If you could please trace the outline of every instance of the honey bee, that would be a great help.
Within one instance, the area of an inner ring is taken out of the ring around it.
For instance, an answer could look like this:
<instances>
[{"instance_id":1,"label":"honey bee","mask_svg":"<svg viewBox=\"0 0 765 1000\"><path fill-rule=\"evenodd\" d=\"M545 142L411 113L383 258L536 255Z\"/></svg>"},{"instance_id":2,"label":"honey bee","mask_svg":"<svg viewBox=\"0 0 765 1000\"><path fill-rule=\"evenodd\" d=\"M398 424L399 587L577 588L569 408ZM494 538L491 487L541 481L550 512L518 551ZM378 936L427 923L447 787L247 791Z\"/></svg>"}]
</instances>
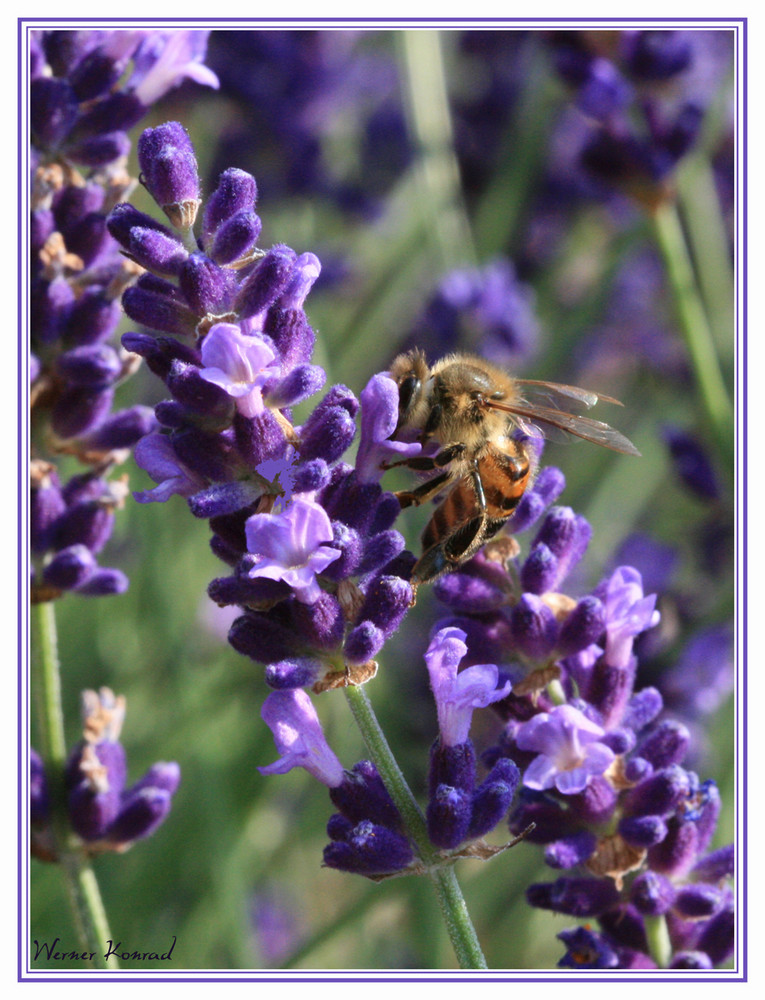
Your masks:
<instances>
[{"instance_id":1,"label":"honey bee","mask_svg":"<svg viewBox=\"0 0 765 1000\"><path fill-rule=\"evenodd\" d=\"M420 455L384 466L404 466L422 473L436 473L416 488L396 493L402 508L419 505L446 492L423 531L422 554L412 570L412 588L452 570L473 556L509 520L533 477L533 452L514 432L539 436L552 427L624 454L640 455L630 440L606 424L568 411L577 406L592 407L598 400L621 405L616 399L576 387L541 381L516 379L475 355L451 354L429 367L423 352L416 350L396 357L389 372L399 388L399 418L394 437L402 433L426 445L438 445L435 455ZM534 394L546 402L532 402Z\"/></svg>"}]
</instances>

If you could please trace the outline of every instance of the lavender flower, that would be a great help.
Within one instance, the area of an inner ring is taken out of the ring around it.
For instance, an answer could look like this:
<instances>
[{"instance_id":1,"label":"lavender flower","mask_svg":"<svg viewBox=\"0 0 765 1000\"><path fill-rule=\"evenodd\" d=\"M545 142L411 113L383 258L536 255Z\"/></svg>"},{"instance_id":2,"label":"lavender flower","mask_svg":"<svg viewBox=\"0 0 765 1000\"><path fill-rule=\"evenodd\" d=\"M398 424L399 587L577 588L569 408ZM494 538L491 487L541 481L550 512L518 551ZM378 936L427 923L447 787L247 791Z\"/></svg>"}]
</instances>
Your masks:
<instances>
[{"instance_id":1,"label":"lavender flower","mask_svg":"<svg viewBox=\"0 0 765 1000\"><path fill-rule=\"evenodd\" d=\"M514 739L521 750L531 751L537 754L524 773L523 782L527 788L542 790L554 787L563 794L575 794L584 790L592 776L602 775L616 758L613 751L599 739L605 735L605 730L587 718L582 712L570 705L562 705L534 716L518 728Z\"/></svg>"},{"instance_id":2,"label":"lavender flower","mask_svg":"<svg viewBox=\"0 0 765 1000\"><path fill-rule=\"evenodd\" d=\"M125 713L125 699L114 695L107 687L98 691L83 691L83 739L72 751L67 762L64 778L68 819L84 854L96 854L105 851L124 852L137 840L150 836L164 821L169 813L173 796L180 782L180 769L175 762L156 763L136 782L128 787L126 758L119 737ZM38 758L33 752L32 813L32 853L44 860L57 860L57 849L48 826L50 815L50 792Z\"/></svg>"},{"instance_id":3,"label":"lavender flower","mask_svg":"<svg viewBox=\"0 0 765 1000\"><path fill-rule=\"evenodd\" d=\"M133 184L123 168L129 145L127 132L162 94L189 75L208 85L216 85L215 76L202 65L207 33L127 31L50 31L33 33L32 42L36 57L30 91L34 159L38 163L32 179L32 245L31 344L34 359L31 392L33 438L37 455L32 464L33 601L50 600L70 590L88 596L123 592L129 583L121 570L100 568L95 560L110 535L114 511L123 504L124 484L107 478L111 470L127 458L130 448L158 426L150 409L141 405L111 413L116 387L134 372L139 358L107 343L120 321L119 295L137 274L133 263L121 256L105 225L108 212ZM90 471L60 484L55 453L73 453ZM76 164L89 171L87 178L77 173Z\"/></svg>"}]
</instances>

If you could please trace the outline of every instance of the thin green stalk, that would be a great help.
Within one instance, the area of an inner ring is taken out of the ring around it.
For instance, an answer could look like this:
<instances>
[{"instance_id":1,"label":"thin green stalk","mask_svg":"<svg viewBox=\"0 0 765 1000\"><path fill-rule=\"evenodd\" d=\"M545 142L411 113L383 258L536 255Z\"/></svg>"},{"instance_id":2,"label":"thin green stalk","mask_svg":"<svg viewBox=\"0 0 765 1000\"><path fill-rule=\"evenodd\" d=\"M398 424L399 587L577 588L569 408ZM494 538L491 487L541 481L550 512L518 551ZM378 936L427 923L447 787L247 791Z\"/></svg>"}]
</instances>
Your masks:
<instances>
[{"instance_id":1,"label":"thin green stalk","mask_svg":"<svg viewBox=\"0 0 765 1000\"><path fill-rule=\"evenodd\" d=\"M484 969L488 967L483 954L453 867L437 865L437 855L428 838L425 818L394 757L363 687L350 686L345 689L348 702L371 757L403 819L405 827L435 887L448 931L461 968L466 969Z\"/></svg>"},{"instance_id":2,"label":"thin green stalk","mask_svg":"<svg viewBox=\"0 0 765 1000\"><path fill-rule=\"evenodd\" d=\"M665 916L644 916L644 924L650 953L659 968L668 968L672 954L672 947Z\"/></svg>"},{"instance_id":3,"label":"thin green stalk","mask_svg":"<svg viewBox=\"0 0 765 1000\"><path fill-rule=\"evenodd\" d=\"M63 874L81 951L93 954L92 964L99 968L116 969L120 966L114 957L104 958L111 936L97 881L90 862L78 847L72 847L64 791L64 772L66 761L66 749L54 602L42 602L32 606L32 687L39 728L39 744L50 793L51 821L60 868Z\"/></svg>"},{"instance_id":4,"label":"thin green stalk","mask_svg":"<svg viewBox=\"0 0 765 1000\"><path fill-rule=\"evenodd\" d=\"M722 458L731 467L733 458L732 441L734 423L732 406L719 364L713 337L698 290L684 232L674 203L666 199L652 214L656 237L664 259L682 333L696 380L702 409Z\"/></svg>"}]
</instances>

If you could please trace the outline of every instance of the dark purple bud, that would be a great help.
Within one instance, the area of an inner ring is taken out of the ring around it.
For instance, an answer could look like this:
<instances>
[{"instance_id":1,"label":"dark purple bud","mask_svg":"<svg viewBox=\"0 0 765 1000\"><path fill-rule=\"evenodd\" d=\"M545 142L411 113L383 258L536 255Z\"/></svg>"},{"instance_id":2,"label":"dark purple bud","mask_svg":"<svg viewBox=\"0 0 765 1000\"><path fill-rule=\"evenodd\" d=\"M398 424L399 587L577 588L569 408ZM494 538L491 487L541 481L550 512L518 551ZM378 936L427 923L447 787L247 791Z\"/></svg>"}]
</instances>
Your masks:
<instances>
[{"instance_id":1,"label":"dark purple bud","mask_svg":"<svg viewBox=\"0 0 765 1000\"><path fill-rule=\"evenodd\" d=\"M137 405L113 415L102 423L97 429L82 441L89 450L106 451L133 447L141 438L157 429L158 424L153 412L149 407Z\"/></svg>"},{"instance_id":2,"label":"dark purple bud","mask_svg":"<svg viewBox=\"0 0 765 1000\"><path fill-rule=\"evenodd\" d=\"M635 79L646 81L663 81L681 72L691 64L693 53L686 33L679 31L641 31L624 32L624 57L628 70Z\"/></svg>"},{"instance_id":3,"label":"dark purple bud","mask_svg":"<svg viewBox=\"0 0 765 1000\"><path fill-rule=\"evenodd\" d=\"M734 876L734 845L730 844L711 852L694 866L692 870L694 878L712 882L718 881L724 878Z\"/></svg>"},{"instance_id":4,"label":"dark purple bud","mask_svg":"<svg viewBox=\"0 0 765 1000\"><path fill-rule=\"evenodd\" d=\"M56 544L62 548L80 544L85 545L94 555L101 551L111 535L115 516L111 508L96 501L88 501L70 506L59 522L56 533Z\"/></svg>"},{"instance_id":5,"label":"dark purple bud","mask_svg":"<svg viewBox=\"0 0 765 1000\"><path fill-rule=\"evenodd\" d=\"M242 480L220 484L215 484L199 491L188 499L189 508L196 518L210 518L233 513L256 503L263 494L263 486L254 481Z\"/></svg>"},{"instance_id":6,"label":"dark purple bud","mask_svg":"<svg viewBox=\"0 0 765 1000\"><path fill-rule=\"evenodd\" d=\"M286 377L268 386L266 395L269 408L280 409L295 405L321 390L326 382L326 372L320 366L303 364L292 369Z\"/></svg>"},{"instance_id":7,"label":"dark purple bud","mask_svg":"<svg viewBox=\"0 0 765 1000\"><path fill-rule=\"evenodd\" d=\"M272 688L280 690L308 687L312 686L324 673L325 669L319 661L305 657L271 663L266 667L265 676L266 683Z\"/></svg>"},{"instance_id":8,"label":"dark purple bud","mask_svg":"<svg viewBox=\"0 0 765 1000\"><path fill-rule=\"evenodd\" d=\"M55 215L55 228L63 234L68 246L71 233L86 216L100 212L103 206L105 194L104 188L94 183L87 183L82 186L68 185L62 188L53 195L53 208Z\"/></svg>"},{"instance_id":9,"label":"dark purple bud","mask_svg":"<svg viewBox=\"0 0 765 1000\"><path fill-rule=\"evenodd\" d=\"M690 743L690 734L687 728L681 723L671 720L666 720L661 723L641 741L638 751L641 757L649 761L656 770L670 765L680 763L684 758Z\"/></svg>"},{"instance_id":10,"label":"dark purple bud","mask_svg":"<svg viewBox=\"0 0 765 1000\"><path fill-rule=\"evenodd\" d=\"M513 761L508 758L500 758L493 767L485 780L476 790L473 795L471 820L467 838L472 839L483 836L495 827L507 813L520 782L520 771Z\"/></svg>"},{"instance_id":11,"label":"dark purple bud","mask_svg":"<svg viewBox=\"0 0 765 1000\"><path fill-rule=\"evenodd\" d=\"M125 312L133 321L149 328L176 335L193 335L198 321L197 315L179 299L177 290L171 285L156 278L149 280L143 274L136 284L130 287L123 293L122 302Z\"/></svg>"},{"instance_id":12,"label":"dark purple bud","mask_svg":"<svg viewBox=\"0 0 765 1000\"><path fill-rule=\"evenodd\" d=\"M174 360L170 365L165 381L174 398L190 411L222 421L233 419L235 408L234 400L219 386L201 377L199 367L179 360Z\"/></svg>"},{"instance_id":13,"label":"dark purple bud","mask_svg":"<svg viewBox=\"0 0 765 1000\"><path fill-rule=\"evenodd\" d=\"M265 579L252 579L241 572L240 553L232 553L231 563L237 567L237 575L213 579L208 586L208 596L219 606L235 605L250 606L254 608L265 606L287 599L292 593L291 588L282 582Z\"/></svg>"},{"instance_id":14,"label":"dark purple bud","mask_svg":"<svg viewBox=\"0 0 765 1000\"><path fill-rule=\"evenodd\" d=\"M104 167L117 160L127 156L130 151L131 145L129 138L123 131L114 131L85 138L79 142L67 146L67 157L80 165L93 168Z\"/></svg>"},{"instance_id":15,"label":"dark purple bud","mask_svg":"<svg viewBox=\"0 0 765 1000\"><path fill-rule=\"evenodd\" d=\"M251 468L256 468L269 459L280 459L284 457L286 442L284 431L274 415L267 409L251 418L247 418L239 412L235 412L233 423L237 448L244 463Z\"/></svg>"},{"instance_id":16,"label":"dark purple bud","mask_svg":"<svg viewBox=\"0 0 765 1000\"><path fill-rule=\"evenodd\" d=\"M649 762L638 756L633 756L628 758L624 765L624 771L625 779L631 784L636 784L644 780L653 773L653 767Z\"/></svg>"},{"instance_id":17,"label":"dark purple bud","mask_svg":"<svg viewBox=\"0 0 765 1000\"><path fill-rule=\"evenodd\" d=\"M545 862L551 867L557 869L567 869L572 868L587 861L595 850L597 839L595 835L589 831L581 831L568 837L549 843L545 849Z\"/></svg>"},{"instance_id":18,"label":"dark purple bud","mask_svg":"<svg viewBox=\"0 0 765 1000\"><path fill-rule=\"evenodd\" d=\"M673 905L675 898L675 889L670 880L661 874L649 870L638 875L632 884L630 891L630 898L636 909L641 913L648 916L658 916L667 912Z\"/></svg>"},{"instance_id":19,"label":"dark purple bud","mask_svg":"<svg viewBox=\"0 0 765 1000\"><path fill-rule=\"evenodd\" d=\"M526 491L520 501L509 523L510 530L515 534L524 531L539 519L547 506L555 501L565 488L565 478L560 470L552 466L546 466L540 472L536 479L532 488Z\"/></svg>"},{"instance_id":20,"label":"dark purple bud","mask_svg":"<svg viewBox=\"0 0 765 1000\"><path fill-rule=\"evenodd\" d=\"M79 544L58 552L46 566L43 572L43 580L49 586L65 590L76 588L84 584L92 574L95 568L95 561L93 555L86 546Z\"/></svg>"},{"instance_id":21,"label":"dark purple bud","mask_svg":"<svg viewBox=\"0 0 765 1000\"><path fill-rule=\"evenodd\" d=\"M726 908L706 923L696 942L697 948L708 955L713 965L717 966L726 961L732 954L734 945L735 917L732 909Z\"/></svg>"},{"instance_id":22,"label":"dark purple bud","mask_svg":"<svg viewBox=\"0 0 765 1000\"><path fill-rule=\"evenodd\" d=\"M228 640L235 650L259 663L273 663L290 659L299 651L297 647L300 639L293 628L276 620L271 611L267 614L259 612L249 611L234 621L228 633Z\"/></svg>"},{"instance_id":23,"label":"dark purple bud","mask_svg":"<svg viewBox=\"0 0 765 1000\"><path fill-rule=\"evenodd\" d=\"M347 578L356 572L361 557L362 547L362 541L357 531L338 521L333 521L332 525L333 537L330 545L342 554L323 570L323 575L330 579L337 581Z\"/></svg>"},{"instance_id":24,"label":"dark purple bud","mask_svg":"<svg viewBox=\"0 0 765 1000\"><path fill-rule=\"evenodd\" d=\"M351 823L357 823L366 819L391 829L399 829L401 825L401 817L373 763L363 760L356 764L350 772L346 770L342 783L338 786L329 789L330 800Z\"/></svg>"},{"instance_id":25,"label":"dark purple bud","mask_svg":"<svg viewBox=\"0 0 765 1000\"><path fill-rule=\"evenodd\" d=\"M509 818L509 829L513 835L518 836L533 823L535 828L530 831L526 839L530 843L549 843L576 832L580 826L576 818L563 811L557 803L543 798L534 798L522 792Z\"/></svg>"},{"instance_id":26,"label":"dark purple bud","mask_svg":"<svg viewBox=\"0 0 765 1000\"><path fill-rule=\"evenodd\" d=\"M511 629L514 641L520 651L533 659L543 659L548 656L556 644L558 627L554 612L535 594L524 593L513 609L511 615Z\"/></svg>"},{"instance_id":27,"label":"dark purple bud","mask_svg":"<svg viewBox=\"0 0 765 1000\"><path fill-rule=\"evenodd\" d=\"M165 819L170 812L172 796L170 792L159 788L145 788L138 794L127 796L124 804L108 831L108 839L113 843L123 845L151 835Z\"/></svg>"},{"instance_id":28,"label":"dark purple bud","mask_svg":"<svg viewBox=\"0 0 765 1000\"><path fill-rule=\"evenodd\" d=\"M440 784L436 788L427 806L426 817L429 838L433 844L442 849L451 849L456 847L466 838L472 814L472 795L467 791L444 784Z\"/></svg>"},{"instance_id":29,"label":"dark purple bud","mask_svg":"<svg viewBox=\"0 0 765 1000\"><path fill-rule=\"evenodd\" d=\"M598 825L607 821L611 816L617 804L617 793L609 781L601 775L596 775L591 777L587 786L579 795L569 797L570 812L588 825Z\"/></svg>"},{"instance_id":30,"label":"dark purple bud","mask_svg":"<svg viewBox=\"0 0 765 1000\"><path fill-rule=\"evenodd\" d=\"M387 566L403 550L405 543L403 536L397 531L388 529L372 536L364 547L363 554L358 570L360 575L371 573Z\"/></svg>"},{"instance_id":31,"label":"dark purple bud","mask_svg":"<svg viewBox=\"0 0 765 1000\"><path fill-rule=\"evenodd\" d=\"M128 202L120 202L112 209L107 218L107 228L112 237L124 247L129 248L133 230L154 231L174 241L179 242L171 229L162 224L152 216L140 211Z\"/></svg>"},{"instance_id":32,"label":"dark purple bud","mask_svg":"<svg viewBox=\"0 0 765 1000\"><path fill-rule=\"evenodd\" d=\"M116 381L122 371L122 363L116 351L108 345L96 344L74 348L59 355L56 362L59 373L72 385L93 388L107 386Z\"/></svg>"},{"instance_id":33,"label":"dark purple bud","mask_svg":"<svg viewBox=\"0 0 765 1000\"><path fill-rule=\"evenodd\" d=\"M536 543L521 567L520 576L521 585L524 591L533 594L541 594L555 589L559 576L559 568L558 559L544 543Z\"/></svg>"},{"instance_id":34,"label":"dark purple bud","mask_svg":"<svg viewBox=\"0 0 765 1000\"><path fill-rule=\"evenodd\" d=\"M105 218L99 213L93 212L82 219L69 235L67 239L67 249L81 257L86 267L94 267L104 257L113 253L113 244L106 228Z\"/></svg>"},{"instance_id":35,"label":"dark purple bud","mask_svg":"<svg viewBox=\"0 0 765 1000\"><path fill-rule=\"evenodd\" d=\"M493 611L507 602L507 592L498 582L487 578L484 574L477 574L468 571L450 573L435 581L435 594L438 600L447 606L471 614L478 614Z\"/></svg>"},{"instance_id":36,"label":"dark purple bud","mask_svg":"<svg viewBox=\"0 0 765 1000\"><path fill-rule=\"evenodd\" d=\"M146 129L138 139L137 152L142 181L154 199L166 212L175 226L190 229L196 216L200 192L197 164L192 143L183 126L177 122L169 122L153 129Z\"/></svg>"},{"instance_id":37,"label":"dark purple bud","mask_svg":"<svg viewBox=\"0 0 765 1000\"><path fill-rule=\"evenodd\" d=\"M669 449L677 474L688 489L701 500L712 501L720 498L720 487L709 457L700 444L693 436L675 427L665 426L663 430L664 439Z\"/></svg>"},{"instance_id":38,"label":"dark purple bud","mask_svg":"<svg viewBox=\"0 0 765 1000\"><path fill-rule=\"evenodd\" d=\"M53 467L46 467L38 473L33 473L34 477L30 494L30 535L32 552L41 553L51 547L58 519L67 508L63 497L57 472Z\"/></svg>"},{"instance_id":39,"label":"dark purple bud","mask_svg":"<svg viewBox=\"0 0 765 1000\"><path fill-rule=\"evenodd\" d=\"M658 690L652 687L642 689L629 700L622 722L637 733L659 715L663 707L663 700Z\"/></svg>"},{"instance_id":40,"label":"dark purple bud","mask_svg":"<svg viewBox=\"0 0 765 1000\"><path fill-rule=\"evenodd\" d=\"M605 626L605 610L603 604L597 597L587 596L581 600L562 623L557 643L558 650L564 655L568 655L582 651L595 642L602 636Z\"/></svg>"},{"instance_id":41,"label":"dark purple bud","mask_svg":"<svg viewBox=\"0 0 765 1000\"><path fill-rule=\"evenodd\" d=\"M558 561L558 583L565 575L583 556L592 533L591 527L581 515L576 515L570 507L555 507L549 511L537 535L534 545L545 544Z\"/></svg>"},{"instance_id":42,"label":"dark purple bud","mask_svg":"<svg viewBox=\"0 0 765 1000\"><path fill-rule=\"evenodd\" d=\"M191 309L200 317L210 314L219 315L228 312L236 285L236 276L231 270L222 268L202 253L192 253L185 261L180 269L179 285Z\"/></svg>"},{"instance_id":43,"label":"dark purple bud","mask_svg":"<svg viewBox=\"0 0 765 1000\"><path fill-rule=\"evenodd\" d=\"M357 617L359 621L369 620L377 626L387 638L395 632L410 606L412 598L412 590L407 582L396 576L381 575L375 578L368 586L364 600Z\"/></svg>"},{"instance_id":44,"label":"dark purple bud","mask_svg":"<svg viewBox=\"0 0 765 1000\"><path fill-rule=\"evenodd\" d=\"M136 227L132 228L126 250L132 259L148 270L160 275L175 276L181 275L190 255L181 242L172 234L166 234L155 229Z\"/></svg>"},{"instance_id":45,"label":"dark purple bud","mask_svg":"<svg viewBox=\"0 0 765 1000\"><path fill-rule=\"evenodd\" d=\"M612 750L616 755L623 755L628 753L635 747L636 739L634 734L630 729L616 728L608 731L601 741Z\"/></svg>"},{"instance_id":46,"label":"dark purple bud","mask_svg":"<svg viewBox=\"0 0 765 1000\"><path fill-rule=\"evenodd\" d=\"M334 841L324 849L324 863L329 867L367 875L384 874L402 870L413 860L413 854L408 842L402 835L372 822L365 821L360 823L349 832L345 840Z\"/></svg>"},{"instance_id":47,"label":"dark purple bud","mask_svg":"<svg viewBox=\"0 0 765 1000\"><path fill-rule=\"evenodd\" d=\"M123 593L129 588L129 581L125 574L119 569L97 568L88 578L85 583L77 587L77 593L81 596L111 596Z\"/></svg>"},{"instance_id":48,"label":"dark purple bud","mask_svg":"<svg viewBox=\"0 0 765 1000\"><path fill-rule=\"evenodd\" d=\"M203 237L205 246L209 247L211 241L222 225L237 216L253 213L257 197L257 188L255 178L250 174L237 168L229 168L220 175L217 186L206 201L203 219Z\"/></svg>"},{"instance_id":49,"label":"dark purple bud","mask_svg":"<svg viewBox=\"0 0 765 1000\"><path fill-rule=\"evenodd\" d=\"M691 781L688 773L676 764L657 772L640 784L627 791L623 798L623 811L626 816L645 815L668 815L687 798L691 790Z\"/></svg>"},{"instance_id":50,"label":"dark purple bud","mask_svg":"<svg viewBox=\"0 0 765 1000\"><path fill-rule=\"evenodd\" d=\"M373 516L368 530L373 535L386 531L392 526L397 519L400 512L400 506L398 501L394 494L387 492L378 495L379 499L373 506Z\"/></svg>"},{"instance_id":51,"label":"dark purple bud","mask_svg":"<svg viewBox=\"0 0 765 1000\"><path fill-rule=\"evenodd\" d=\"M599 922L603 931L618 945L647 953L649 949L646 937L644 921L641 915L632 904L621 904L600 915Z\"/></svg>"},{"instance_id":52,"label":"dark purple bud","mask_svg":"<svg viewBox=\"0 0 765 1000\"><path fill-rule=\"evenodd\" d=\"M561 932L556 936L567 946L567 953L558 963L558 967L578 969L603 968L616 968L620 966L620 957L610 944L600 935L594 932L587 926L578 926Z\"/></svg>"},{"instance_id":53,"label":"dark purple bud","mask_svg":"<svg viewBox=\"0 0 765 1000\"><path fill-rule=\"evenodd\" d=\"M68 344L75 345L96 344L110 336L117 327L122 317L122 310L118 301L105 297L98 288L85 291L69 312L63 337Z\"/></svg>"},{"instance_id":54,"label":"dark purple bud","mask_svg":"<svg viewBox=\"0 0 765 1000\"><path fill-rule=\"evenodd\" d=\"M315 340L315 336L303 310L286 310L275 304L270 307L266 315L263 329L272 339L278 355L285 370L298 364L309 362L312 356Z\"/></svg>"},{"instance_id":55,"label":"dark purple bud","mask_svg":"<svg viewBox=\"0 0 765 1000\"><path fill-rule=\"evenodd\" d=\"M659 816L644 815L644 816L625 818L620 821L618 828L618 832L627 843L637 848L649 848L660 842L666 837L668 828L663 818Z\"/></svg>"},{"instance_id":56,"label":"dark purple bud","mask_svg":"<svg viewBox=\"0 0 765 1000\"><path fill-rule=\"evenodd\" d=\"M42 760L39 755L34 749L30 749L30 772L29 777L30 799L30 820L32 824L42 824L48 819L50 805L44 766Z\"/></svg>"},{"instance_id":57,"label":"dark purple bud","mask_svg":"<svg viewBox=\"0 0 765 1000\"><path fill-rule=\"evenodd\" d=\"M437 788L441 785L447 785L472 794L474 789L476 774L476 760L474 747L471 740L454 745L443 745L438 738L431 747L428 784L431 796L435 795Z\"/></svg>"},{"instance_id":58,"label":"dark purple bud","mask_svg":"<svg viewBox=\"0 0 765 1000\"><path fill-rule=\"evenodd\" d=\"M208 433L196 427L189 427L172 435L172 448L181 465L198 476L213 481L227 481L230 477L230 447L221 435Z\"/></svg>"},{"instance_id":59,"label":"dark purple bud","mask_svg":"<svg viewBox=\"0 0 765 1000\"><path fill-rule=\"evenodd\" d=\"M370 621L363 621L350 631L344 643L344 655L347 662L353 665L361 665L374 658L382 647L385 641L384 633Z\"/></svg>"},{"instance_id":60,"label":"dark purple bud","mask_svg":"<svg viewBox=\"0 0 765 1000\"><path fill-rule=\"evenodd\" d=\"M293 482L293 492L300 493L316 491L326 486L330 478L330 471L326 462L322 459L312 459L296 467Z\"/></svg>"},{"instance_id":61,"label":"dark purple bud","mask_svg":"<svg viewBox=\"0 0 765 1000\"><path fill-rule=\"evenodd\" d=\"M209 250L209 256L220 265L229 264L242 258L255 249L261 230L261 220L255 212L250 210L240 212L223 222L216 231Z\"/></svg>"},{"instance_id":62,"label":"dark purple bud","mask_svg":"<svg viewBox=\"0 0 765 1000\"><path fill-rule=\"evenodd\" d=\"M30 88L30 124L33 144L42 149L54 149L67 137L77 118L79 106L77 97L69 83L65 80L42 77L32 81Z\"/></svg>"},{"instance_id":63,"label":"dark purple bud","mask_svg":"<svg viewBox=\"0 0 765 1000\"><path fill-rule=\"evenodd\" d=\"M95 744L82 743L73 751L66 765L65 780L68 793L68 808L71 824L76 833L85 840L99 840L118 814L126 776L125 754L121 744L107 739Z\"/></svg>"},{"instance_id":64,"label":"dark purple bud","mask_svg":"<svg viewBox=\"0 0 765 1000\"><path fill-rule=\"evenodd\" d=\"M301 458L308 460L315 458L322 458L329 464L338 460L352 442L356 431L355 421L344 406L336 406L322 411L320 419L314 419L317 411L312 414L304 426L302 433Z\"/></svg>"},{"instance_id":65,"label":"dark purple bud","mask_svg":"<svg viewBox=\"0 0 765 1000\"><path fill-rule=\"evenodd\" d=\"M720 910L728 896L728 891L709 884L699 884L678 889L674 903L675 913L689 920L707 919Z\"/></svg>"},{"instance_id":66,"label":"dark purple bud","mask_svg":"<svg viewBox=\"0 0 765 1000\"><path fill-rule=\"evenodd\" d=\"M116 60L101 50L95 49L84 57L69 75L70 81L79 101L88 101L108 93L124 71L124 62Z\"/></svg>"},{"instance_id":67,"label":"dark purple bud","mask_svg":"<svg viewBox=\"0 0 765 1000\"><path fill-rule=\"evenodd\" d=\"M294 251L282 244L271 248L240 286L234 305L235 310L241 319L254 315L268 308L280 295L287 283L297 256Z\"/></svg>"},{"instance_id":68,"label":"dark purple bud","mask_svg":"<svg viewBox=\"0 0 765 1000\"><path fill-rule=\"evenodd\" d=\"M126 350L137 354L144 358L150 370L164 380L170 370L171 362L175 360L183 361L189 364L200 365L200 359L198 353L188 345L168 337L155 337L145 333L129 332L122 336L121 343Z\"/></svg>"},{"instance_id":69,"label":"dark purple bud","mask_svg":"<svg viewBox=\"0 0 765 1000\"><path fill-rule=\"evenodd\" d=\"M133 94L118 91L99 101L88 110L80 115L72 137L73 143L80 143L91 137L96 138L104 133L115 135L127 132L145 115L146 109Z\"/></svg>"},{"instance_id":70,"label":"dark purple bud","mask_svg":"<svg viewBox=\"0 0 765 1000\"><path fill-rule=\"evenodd\" d=\"M60 338L70 316L75 300L75 295L68 281L63 278L55 278L37 295L33 296L30 306L31 320L31 328L34 339L38 344L50 343Z\"/></svg>"},{"instance_id":71,"label":"dark purple bud","mask_svg":"<svg viewBox=\"0 0 765 1000\"><path fill-rule=\"evenodd\" d=\"M327 833L331 840L338 841L342 841L347 839L353 830L354 823L339 813L336 813L331 815L327 823Z\"/></svg>"},{"instance_id":72,"label":"dark purple bud","mask_svg":"<svg viewBox=\"0 0 765 1000\"><path fill-rule=\"evenodd\" d=\"M580 918L595 917L614 906L619 901L619 895L612 880L606 879L582 878L569 878L563 877L552 883L539 883L530 885L526 891L527 902L532 906Z\"/></svg>"},{"instance_id":73,"label":"dark purple bud","mask_svg":"<svg viewBox=\"0 0 765 1000\"><path fill-rule=\"evenodd\" d=\"M51 416L51 425L55 433L62 438L75 437L86 432L100 424L108 416L113 400L113 388L90 388L72 387L63 391L54 405Z\"/></svg>"}]
</instances>

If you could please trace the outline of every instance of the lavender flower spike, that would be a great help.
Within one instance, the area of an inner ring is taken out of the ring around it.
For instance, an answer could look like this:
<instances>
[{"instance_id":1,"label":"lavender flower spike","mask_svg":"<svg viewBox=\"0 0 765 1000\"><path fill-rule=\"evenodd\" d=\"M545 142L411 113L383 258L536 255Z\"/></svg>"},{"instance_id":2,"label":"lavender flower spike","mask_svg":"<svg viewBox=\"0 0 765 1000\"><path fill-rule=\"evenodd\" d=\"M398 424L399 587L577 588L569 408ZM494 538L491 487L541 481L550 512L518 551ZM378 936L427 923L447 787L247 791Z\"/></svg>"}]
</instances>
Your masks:
<instances>
[{"instance_id":1,"label":"lavender flower spike","mask_svg":"<svg viewBox=\"0 0 765 1000\"><path fill-rule=\"evenodd\" d=\"M458 674L458 665L467 652L466 633L457 627L449 627L440 630L432 639L425 656L426 662L437 707L441 743L445 746L457 746L467 741L474 708L485 707L509 694L511 687L509 680L502 688L497 689L498 669L492 664L471 666Z\"/></svg>"},{"instance_id":2,"label":"lavender flower spike","mask_svg":"<svg viewBox=\"0 0 765 1000\"><path fill-rule=\"evenodd\" d=\"M261 710L262 718L272 731L280 759L269 765L257 768L263 774L283 774L296 767L302 767L328 787L335 788L342 784L345 772L340 762L327 743L317 715L310 698L302 688L285 691L275 691L268 695Z\"/></svg>"},{"instance_id":3,"label":"lavender flower spike","mask_svg":"<svg viewBox=\"0 0 765 1000\"><path fill-rule=\"evenodd\" d=\"M245 527L248 551L262 558L247 571L251 578L264 578L283 581L293 588L297 600L305 604L315 604L322 592L315 576L342 555L340 550L323 544L333 540L333 532L327 512L317 503L301 498L293 501L282 514L255 514L248 519Z\"/></svg>"},{"instance_id":4,"label":"lavender flower spike","mask_svg":"<svg viewBox=\"0 0 765 1000\"><path fill-rule=\"evenodd\" d=\"M520 749L534 751L539 754L525 771L523 784L530 788L540 790L554 787L563 794L575 794L582 791L588 784L591 776L603 774L615 757L613 751L599 740L606 732L572 705L560 705L548 713L539 713L519 727L516 737L516 743Z\"/></svg>"}]
</instances>

